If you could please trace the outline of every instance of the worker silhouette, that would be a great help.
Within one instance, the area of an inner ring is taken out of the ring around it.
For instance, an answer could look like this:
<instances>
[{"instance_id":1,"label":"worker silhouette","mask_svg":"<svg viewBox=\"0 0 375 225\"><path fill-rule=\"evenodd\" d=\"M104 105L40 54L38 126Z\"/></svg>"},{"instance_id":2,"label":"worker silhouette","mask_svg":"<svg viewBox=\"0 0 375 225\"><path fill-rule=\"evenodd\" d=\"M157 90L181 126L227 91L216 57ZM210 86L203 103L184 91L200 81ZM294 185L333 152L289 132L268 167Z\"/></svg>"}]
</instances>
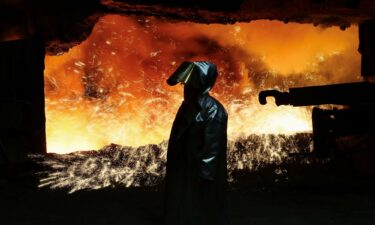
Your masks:
<instances>
[{"instance_id":1,"label":"worker silhouette","mask_svg":"<svg viewBox=\"0 0 375 225\"><path fill-rule=\"evenodd\" d=\"M229 225L226 196L227 174L226 152L227 148L227 112L220 102L210 96L209 92L213 86L217 77L217 70L215 65L209 62L183 62L166 82L170 85L184 84L184 99L178 111L171 131L168 148L167 159L166 182L164 217L164 225Z\"/></svg>"}]
</instances>

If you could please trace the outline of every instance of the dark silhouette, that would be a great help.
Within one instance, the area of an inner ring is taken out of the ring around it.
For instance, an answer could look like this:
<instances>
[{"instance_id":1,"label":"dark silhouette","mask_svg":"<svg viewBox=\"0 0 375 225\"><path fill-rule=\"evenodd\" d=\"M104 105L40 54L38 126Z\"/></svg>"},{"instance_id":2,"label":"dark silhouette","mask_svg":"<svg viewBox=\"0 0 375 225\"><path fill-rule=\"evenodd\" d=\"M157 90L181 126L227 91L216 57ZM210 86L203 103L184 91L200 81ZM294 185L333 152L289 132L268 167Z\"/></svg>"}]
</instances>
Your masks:
<instances>
[{"instance_id":1,"label":"dark silhouette","mask_svg":"<svg viewBox=\"0 0 375 225\"><path fill-rule=\"evenodd\" d=\"M373 125L375 122L375 100L373 96L375 96L375 84L368 82L359 82L357 83L348 83L301 87L291 88L286 92L281 92L277 90L264 90L259 93L259 102L263 105L267 104L267 97L274 97L276 105L308 106L317 106L327 104L331 104L338 105L333 109L323 109L318 107L314 107L312 111L313 143L313 151L317 157L329 157L336 156L341 158L344 153L348 155L354 154L368 154L367 152L373 152L375 132ZM374 170L375 167L369 165L368 170ZM368 157L364 157L362 164ZM336 107L341 104L341 108Z\"/></svg>"},{"instance_id":2,"label":"dark silhouette","mask_svg":"<svg viewBox=\"0 0 375 225\"><path fill-rule=\"evenodd\" d=\"M184 100L177 113L172 129L169 141L167 160L165 203L165 225L225 225L229 224L228 218L226 196L227 174L226 156L227 144L227 113L224 107L215 99L208 94L215 82L217 75L217 70L214 64L207 62L183 62L167 81L169 85L184 84Z\"/></svg>"}]
</instances>

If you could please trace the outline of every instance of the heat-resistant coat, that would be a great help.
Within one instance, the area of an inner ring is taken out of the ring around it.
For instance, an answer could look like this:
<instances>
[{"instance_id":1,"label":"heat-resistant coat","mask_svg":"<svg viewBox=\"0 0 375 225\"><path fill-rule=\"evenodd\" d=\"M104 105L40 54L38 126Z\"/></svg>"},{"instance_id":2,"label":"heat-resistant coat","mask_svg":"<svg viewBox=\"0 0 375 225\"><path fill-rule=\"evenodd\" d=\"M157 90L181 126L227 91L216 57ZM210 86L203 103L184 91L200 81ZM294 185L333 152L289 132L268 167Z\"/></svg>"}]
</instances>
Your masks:
<instances>
[{"instance_id":1,"label":"heat-resistant coat","mask_svg":"<svg viewBox=\"0 0 375 225\"><path fill-rule=\"evenodd\" d=\"M165 225L225 225L229 224L228 220L226 200L227 168L226 162L227 148L227 113L223 106L215 99L207 94L202 94L195 103L191 103L183 102L179 109L173 124L169 142L167 157L166 185L165 200Z\"/></svg>"}]
</instances>

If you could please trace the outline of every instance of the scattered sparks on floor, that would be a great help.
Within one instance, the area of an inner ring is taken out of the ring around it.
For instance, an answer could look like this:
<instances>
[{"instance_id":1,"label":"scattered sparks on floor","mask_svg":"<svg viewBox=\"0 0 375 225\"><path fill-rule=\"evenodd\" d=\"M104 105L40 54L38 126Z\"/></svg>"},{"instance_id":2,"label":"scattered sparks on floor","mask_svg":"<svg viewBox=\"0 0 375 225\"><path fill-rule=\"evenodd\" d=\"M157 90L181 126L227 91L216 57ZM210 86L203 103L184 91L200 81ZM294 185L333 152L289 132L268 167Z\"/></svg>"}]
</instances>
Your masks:
<instances>
[{"instance_id":1,"label":"scattered sparks on floor","mask_svg":"<svg viewBox=\"0 0 375 225\"><path fill-rule=\"evenodd\" d=\"M95 189L118 186L132 187L157 185L163 180L165 173L167 142L165 141L157 145L147 145L139 147L128 147L112 144L105 147L99 151L83 151L66 154L49 154L45 156L37 155L31 155L32 159L42 165L44 169L37 174L40 178L39 188L67 189L70 194L78 190ZM310 132L291 135L273 135L269 134L259 135L251 135L233 140L229 141L228 146L228 165L229 181L234 181L232 174L233 171L245 170L250 172L258 170L269 165L280 165L291 160L288 153L307 152L312 152L312 141ZM275 174L281 175L288 172L282 169L276 169ZM308 159L304 159L301 163L309 163Z\"/></svg>"}]
</instances>

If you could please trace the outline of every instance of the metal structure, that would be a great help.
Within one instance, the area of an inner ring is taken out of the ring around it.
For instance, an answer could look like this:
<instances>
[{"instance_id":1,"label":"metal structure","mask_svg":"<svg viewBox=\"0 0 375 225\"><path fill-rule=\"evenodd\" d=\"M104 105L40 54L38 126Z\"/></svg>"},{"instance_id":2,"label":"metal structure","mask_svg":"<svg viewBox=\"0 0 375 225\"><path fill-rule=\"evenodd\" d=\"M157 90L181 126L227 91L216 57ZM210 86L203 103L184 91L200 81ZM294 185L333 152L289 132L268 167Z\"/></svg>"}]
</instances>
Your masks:
<instances>
[{"instance_id":1,"label":"metal structure","mask_svg":"<svg viewBox=\"0 0 375 225\"><path fill-rule=\"evenodd\" d=\"M274 97L277 105L306 106L312 106L330 104L339 105L341 109L322 109L318 107L314 107L312 113L314 152L319 156L327 156L338 151L337 142L343 138L357 139L355 142L361 142L366 141L364 137L375 135L375 130L373 125L375 124L375 83L361 82L359 83L351 83L331 85L302 87L300 88L292 88L287 92L282 92L275 90L267 90L259 92L259 102L263 105L267 103L267 97Z\"/></svg>"}]
</instances>

